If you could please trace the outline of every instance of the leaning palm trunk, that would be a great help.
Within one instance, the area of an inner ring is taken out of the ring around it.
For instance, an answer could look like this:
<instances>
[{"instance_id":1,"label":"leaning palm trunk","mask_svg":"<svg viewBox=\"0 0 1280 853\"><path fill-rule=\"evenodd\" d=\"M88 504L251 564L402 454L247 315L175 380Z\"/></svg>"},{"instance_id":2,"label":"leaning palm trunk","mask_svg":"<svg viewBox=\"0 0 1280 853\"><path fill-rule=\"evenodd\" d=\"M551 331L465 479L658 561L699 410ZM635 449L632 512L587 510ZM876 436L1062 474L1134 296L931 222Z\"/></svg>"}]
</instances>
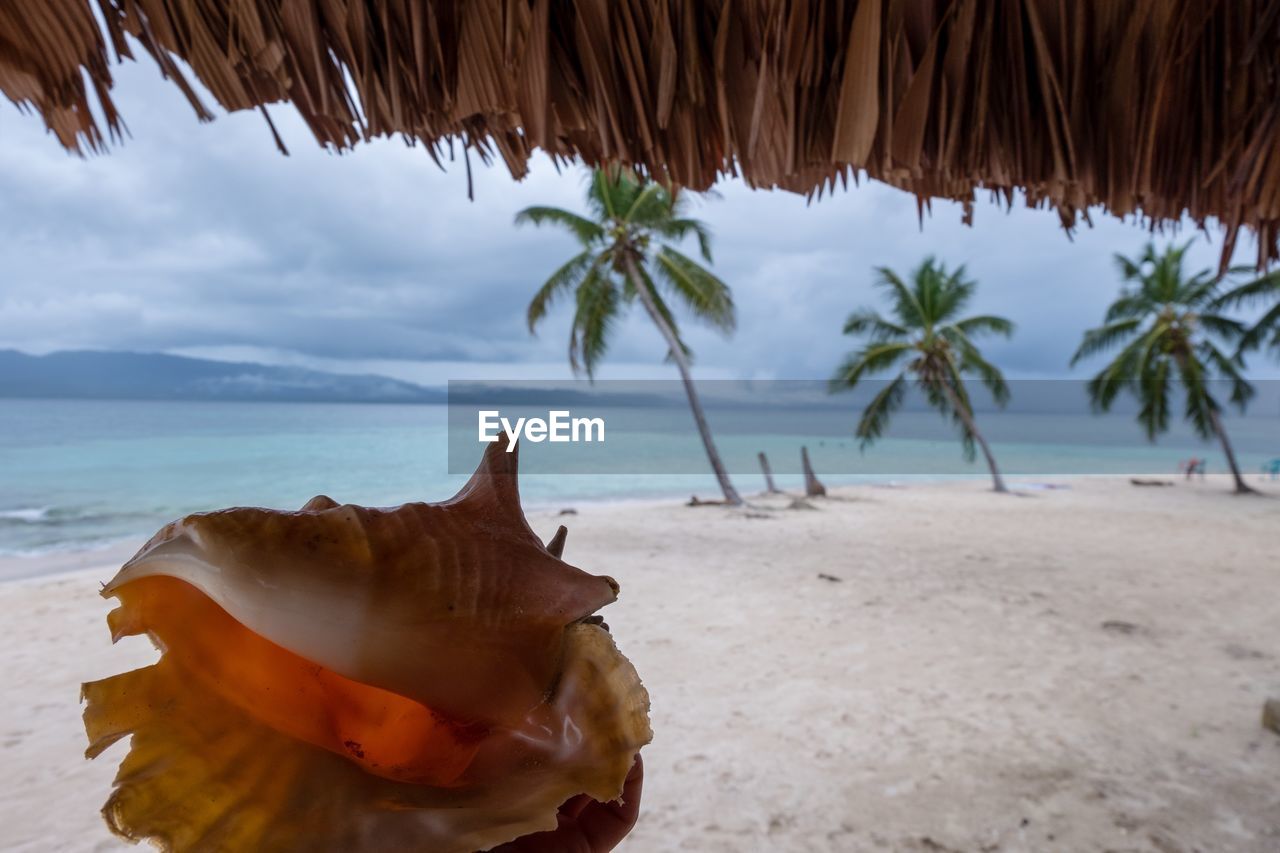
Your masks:
<instances>
[{"instance_id":1,"label":"leaning palm trunk","mask_svg":"<svg viewBox=\"0 0 1280 853\"><path fill-rule=\"evenodd\" d=\"M993 490L998 493L1007 493L1007 489L1000 473L995 459L985 439L976 427L976 423L971 413L948 383L944 380L940 384L951 405L961 420L967 431L979 445L988 465L993 481Z\"/></svg>"},{"instance_id":2,"label":"leaning palm trunk","mask_svg":"<svg viewBox=\"0 0 1280 853\"><path fill-rule=\"evenodd\" d=\"M1233 449L1216 410L1210 409L1210 417L1213 429L1219 439L1235 482L1235 491L1239 494L1255 493L1255 490L1246 484L1239 469Z\"/></svg>"},{"instance_id":3,"label":"leaning palm trunk","mask_svg":"<svg viewBox=\"0 0 1280 853\"><path fill-rule=\"evenodd\" d=\"M631 258L627 260L627 274L641 302L664 338L680 373L697 428L726 503L736 506L744 503L731 482L715 445L691 376L689 365L682 347L674 331L654 303Z\"/></svg>"}]
</instances>

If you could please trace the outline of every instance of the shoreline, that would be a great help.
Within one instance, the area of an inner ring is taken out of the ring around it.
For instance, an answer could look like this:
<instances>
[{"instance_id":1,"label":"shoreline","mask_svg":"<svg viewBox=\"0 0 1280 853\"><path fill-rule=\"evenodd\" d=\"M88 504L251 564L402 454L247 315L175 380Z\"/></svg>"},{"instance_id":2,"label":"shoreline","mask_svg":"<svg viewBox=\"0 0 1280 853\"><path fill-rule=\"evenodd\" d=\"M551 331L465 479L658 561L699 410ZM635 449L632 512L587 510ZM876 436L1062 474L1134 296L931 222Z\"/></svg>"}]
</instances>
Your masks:
<instances>
[{"instance_id":1,"label":"shoreline","mask_svg":"<svg viewBox=\"0 0 1280 853\"><path fill-rule=\"evenodd\" d=\"M94 546L56 545L45 551L10 553L0 552L0 584L57 577L110 562L123 563L152 535L153 532L125 535ZM1141 472L1132 474L1005 475L1012 494L1037 495L1054 490L1055 484L1068 488L1077 483L1114 481L1127 483L1133 478L1165 481L1199 490L1212 490L1215 483L1230 492L1230 477L1226 474L1209 474L1205 480L1195 479L1185 481L1182 474L1155 475ZM524 501L526 513L532 516L557 516L564 510L577 510L580 506L589 508L645 510L651 508L688 504L690 493L673 491L667 494L632 497L606 496L569 497L555 501L537 499ZM833 494L865 489L905 489L948 490L989 481L989 474L983 473L957 475L920 475L922 479L912 479L912 475L841 483L839 475L822 479ZM1246 473L1245 480L1265 496L1280 497L1280 480L1270 480ZM754 501L768 501L779 496L760 491L745 495L745 509L750 509ZM718 498L712 481L699 497L705 493L710 508ZM782 489L784 497L803 497L803 485ZM571 511L564 518L574 518Z\"/></svg>"}]
</instances>

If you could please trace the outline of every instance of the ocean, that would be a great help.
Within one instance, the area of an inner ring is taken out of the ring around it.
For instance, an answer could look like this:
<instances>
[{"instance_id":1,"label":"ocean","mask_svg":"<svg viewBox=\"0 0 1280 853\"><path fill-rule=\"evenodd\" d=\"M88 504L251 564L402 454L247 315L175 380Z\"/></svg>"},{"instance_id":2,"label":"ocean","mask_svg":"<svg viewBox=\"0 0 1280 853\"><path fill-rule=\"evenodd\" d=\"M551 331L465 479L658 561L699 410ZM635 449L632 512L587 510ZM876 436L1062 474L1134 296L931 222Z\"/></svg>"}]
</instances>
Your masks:
<instances>
[{"instance_id":1,"label":"ocean","mask_svg":"<svg viewBox=\"0 0 1280 853\"><path fill-rule=\"evenodd\" d=\"M45 400L0 399L0 554L14 556L93 547L149 536L164 523L187 513L234 505L293 508L322 492L341 502L380 506L449 497L466 479L464 472L449 472L448 414L444 406L344 404ZM799 488L798 447L807 444L820 477L830 484L987 477L982 461L966 462L948 427L930 412L901 412L885 437L863 452L851 435L857 412L825 411L789 415L711 411L717 441L744 497L764 488L755 454L768 451L780 487ZM1058 475L1143 473L1173 476L1180 458L1207 457L1210 472L1222 472L1221 450L1178 429L1155 445L1146 442L1131 416L1005 414L984 419L983 426L1004 471L1015 481L1039 483ZM535 472L521 477L526 506L562 509L582 502L719 496L687 411L674 408L658 416L670 421L649 435L633 434L625 445L632 473L535 473L548 445L525 445L521 455ZM1228 420L1243 470L1255 479L1263 463L1280 454L1280 417Z\"/></svg>"}]
</instances>

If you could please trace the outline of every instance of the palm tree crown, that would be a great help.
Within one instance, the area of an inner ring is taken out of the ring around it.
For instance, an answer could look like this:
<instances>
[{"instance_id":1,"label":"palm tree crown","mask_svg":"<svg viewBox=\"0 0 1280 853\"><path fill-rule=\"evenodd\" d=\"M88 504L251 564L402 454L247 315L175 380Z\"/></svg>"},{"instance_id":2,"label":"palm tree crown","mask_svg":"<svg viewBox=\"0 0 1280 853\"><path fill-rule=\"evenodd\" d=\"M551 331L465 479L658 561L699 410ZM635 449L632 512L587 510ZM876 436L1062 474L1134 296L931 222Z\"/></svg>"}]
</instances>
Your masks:
<instances>
[{"instance_id":1,"label":"palm tree crown","mask_svg":"<svg viewBox=\"0 0 1280 853\"><path fill-rule=\"evenodd\" d=\"M593 171L586 196L590 218L556 207L533 206L522 210L515 222L564 227L576 237L582 249L549 277L530 302L527 315L529 329L534 331L558 297L572 291L576 304L570 334L569 355L572 368L591 377L609 344L609 334L624 310L640 296L647 298L672 330L684 355L690 356L667 300L676 300L696 318L729 335L735 328L735 310L729 287L706 268L679 251L674 245L695 236L703 260L711 262L710 233L704 223L687 216L686 198L656 183L640 180L628 172ZM633 264L637 275L629 275Z\"/></svg>"},{"instance_id":2,"label":"palm tree crown","mask_svg":"<svg viewBox=\"0 0 1280 853\"><path fill-rule=\"evenodd\" d=\"M742 504L716 449L689 370L690 353L667 300L676 301L698 319L729 335L735 327L735 309L728 286L702 265L678 250L674 244L694 236L703 260L711 262L709 229L701 222L686 215L685 197L622 169L592 171L586 198L590 213L587 217L555 207L528 207L517 215L516 222L562 226L574 235L582 249L546 279L530 303L527 318L532 333L557 298L570 291L574 295L575 309L570 331L569 356L572 369L593 379L596 366L608 348L609 336L624 310L638 300L663 337L671 359L679 370L697 429L727 504Z\"/></svg>"},{"instance_id":3,"label":"palm tree crown","mask_svg":"<svg viewBox=\"0 0 1280 853\"><path fill-rule=\"evenodd\" d=\"M1221 406L1209 385L1214 378L1227 382L1230 400L1242 409L1254 392L1241 373L1243 364L1238 354L1228 355L1221 346L1237 343L1246 333L1245 325L1216 311L1220 303L1219 280L1205 269L1188 275L1183 266L1189 243L1160 252L1149 242L1141 256L1132 259L1117 254L1114 259L1124 284L1120 295L1107 311L1103 325L1087 331L1070 364L1119 346L1121 351L1087 385L1095 409L1107 411L1121 391L1128 389L1140 402L1139 421L1151 441L1169 428L1171 389L1175 379L1181 383L1185 394L1185 416L1200 437L1221 439L1240 491L1247 490L1240 478L1231 449L1219 418Z\"/></svg>"},{"instance_id":4,"label":"palm tree crown","mask_svg":"<svg viewBox=\"0 0 1280 853\"><path fill-rule=\"evenodd\" d=\"M903 403L909 381L913 379L931 404L959 426L967 459L974 458L975 441L983 446L998 491L1005 490L994 461L974 423L972 406L963 379L966 374L976 376L1001 406L1009 399L1009 389L999 369L984 358L972 338L985 334L1012 335L1014 327L1010 320L990 315L961 316L975 292L976 282L966 278L964 266L951 271L930 257L911 273L909 282L887 267L877 268L876 285L887 295L892 309L888 318L869 308L852 313L844 325L844 333L865 338L867 342L844 359L829 383L833 391L852 390L864 377L896 370L897 375L877 393L865 409L855 432L865 447L883 434L893 414Z\"/></svg>"}]
</instances>

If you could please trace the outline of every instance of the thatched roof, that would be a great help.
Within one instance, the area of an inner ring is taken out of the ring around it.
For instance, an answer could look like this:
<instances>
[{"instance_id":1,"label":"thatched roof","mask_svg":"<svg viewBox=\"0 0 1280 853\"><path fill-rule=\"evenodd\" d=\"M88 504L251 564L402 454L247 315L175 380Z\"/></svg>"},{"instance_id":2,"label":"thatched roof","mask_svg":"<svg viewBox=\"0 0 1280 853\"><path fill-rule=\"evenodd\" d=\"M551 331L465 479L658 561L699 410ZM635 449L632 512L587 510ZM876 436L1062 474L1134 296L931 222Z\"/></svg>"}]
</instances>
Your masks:
<instances>
[{"instance_id":1,"label":"thatched roof","mask_svg":"<svg viewBox=\"0 0 1280 853\"><path fill-rule=\"evenodd\" d=\"M1118 215L1142 213L1155 223L1215 217L1227 227L1228 253L1241 226L1257 230L1261 264L1280 255L1280 0L609 0L98 0L98 19L87 0L0 2L0 91L39 112L65 147L96 151L124 127L110 99L111 61L141 44L206 119L212 115L185 78L191 74L229 111L290 101L322 144L344 149L371 137L402 134L437 154L454 140L483 155L496 154L520 177L534 148L592 163L621 161L695 189L706 188L722 174L739 173L752 185L819 193L864 171L870 176L928 198L972 201L976 189L991 189L1007 200L1021 187L1032 204L1052 205L1069 226L1092 204Z\"/></svg>"}]
</instances>

